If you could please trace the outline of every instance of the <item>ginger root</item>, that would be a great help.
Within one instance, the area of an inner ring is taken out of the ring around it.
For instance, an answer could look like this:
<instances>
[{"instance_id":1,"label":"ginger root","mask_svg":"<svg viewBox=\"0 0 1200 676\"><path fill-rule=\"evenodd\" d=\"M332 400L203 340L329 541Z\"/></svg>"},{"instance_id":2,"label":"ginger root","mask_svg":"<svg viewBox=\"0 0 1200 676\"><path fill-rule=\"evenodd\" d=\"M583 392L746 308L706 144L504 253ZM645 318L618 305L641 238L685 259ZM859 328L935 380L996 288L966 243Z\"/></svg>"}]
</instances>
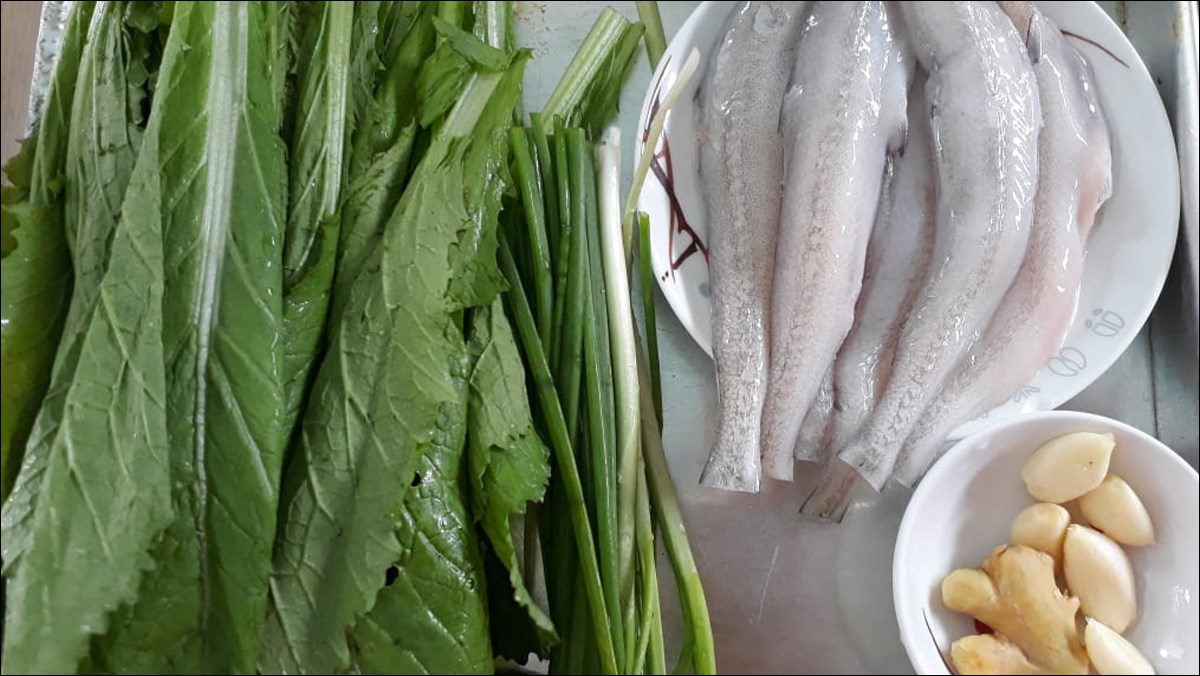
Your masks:
<instances>
[{"instance_id":1,"label":"ginger root","mask_svg":"<svg viewBox=\"0 0 1200 676\"><path fill-rule=\"evenodd\" d=\"M1075 617L1079 607L1079 599L1064 596L1055 582L1054 560L1048 555L1023 545L1013 546L1004 545L995 549L979 569L961 569L954 571L944 579L942 586L943 603L950 609L968 614L990 627L1027 657L1029 663L1049 672L1063 674L1086 674L1088 670L1087 656L1076 629Z\"/></svg>"},{"instance_id":2,"label":"ginger root","mask_svg":"<svg viewBox=\"0 0 1200 676\"><path fill-rule=\"evenodd\" d=\"M988 674L1048 674L1049 672L1030 662L1022 651L1005 637L996 635L980 634L963 637L953 643L951 647L951 659L956 671L963 675Z\"/></svg>"}]
</instances>

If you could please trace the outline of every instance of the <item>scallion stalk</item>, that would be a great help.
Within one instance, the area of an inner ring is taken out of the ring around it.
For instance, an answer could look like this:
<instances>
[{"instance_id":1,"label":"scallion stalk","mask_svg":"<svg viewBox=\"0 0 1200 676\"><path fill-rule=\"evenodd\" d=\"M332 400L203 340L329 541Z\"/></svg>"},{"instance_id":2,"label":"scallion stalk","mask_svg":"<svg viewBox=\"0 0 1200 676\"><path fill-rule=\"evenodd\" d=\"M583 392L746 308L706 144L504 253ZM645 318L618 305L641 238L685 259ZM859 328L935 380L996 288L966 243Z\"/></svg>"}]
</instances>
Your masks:
<instances>
[{"instance_id":1,"label":"scallion stalk","mask_svg":"<svg viewBox=\"0 0 1200 676\"><path fill-rule=\"evenodd\" d=\"M554 309L552 321L552 334L550 346L550 364L558 365L561 352L563 327L566 310L568 270L570 266L571 216L570 208L572 197L569 166L567 132L560 120L555 120L556 131L552 139L555 173L554 180L558 197L558 216L560 227L558 231L557 246L554 252Z\"/></svg>"},{"instance_id":2,"label":"scallion stalk","mask_svg":"<svg viewBox=\"0 0 1200 676\"><path fill-rule=\"evenodd\" d=\"M649 390L649 375L644 356L639 352L637 361L641 385L640 401L642 450L646 465L652 503L662 539L672 565L685 621L685 643L689 648L696 672L700 674L716 674L715 652L710 618L701 580L691 550L678 501L665 456L659 424L654 413L652 397Z\"/></svg>"},{"instance_id":3,"label":"scallion stalk","mask_svg":"<svg viewBox=\"0 0 1200 676\"><path fill-rule=\"evenodd\" d=\"M569 243L569 261L566 271L567 275L562 324L561 342L556 382L562 399L568 430L574 447L578 442L578 419L582 370L582 340L585 303L584 286L587 280L587 192L595 187L589 184L586 163L589 159L588 146L583 129L571 128L567 133L571 187L571 223Z\"/></svg>"},{"instance_id":4,"label":"scallion stalk","mask_svg":"<svg viewBox=\"0 0 1200 676\"><path fill-rule=\"evenodd\" d=\"M653 524L644 462L639 453L638 471L636 540L640 574L641 614L637 635L636 649L627 669L629 673L663 673L665 665L658 672L659 665L651 663L647 669L647 655L651 644L656 636L661 645L662 635L661 612L655 555Z\"/></svg>"},{"instance_id":5,"label":"scallion stalk","mask_svg":"<svg viewBox=\"0 0 1200 676\"><path fill-rule=\"evenodd\" d=\"M653 0L645 1L639 0L636 4L640 22L645 26L644 40L652 71L656 67L667 48L667 44L657 2Z\"/></svg>"},{"instance_id":6,"label":"scallion stalk","mask_svg":"<svg viewBox=\"0 0 1200 676\"><path fill-rule=\"evenodd\" d=\"M544 119L540 113L532 113L530 117L530 133L535 149L535 157L540 174L544 200L544 214L548 243L552 258L552 269L557 263L553 256L558 250L558 238L561 225L558 210L558 189L555 173L555 166Z\"/></svg>"},{"instance_id":7,"label":"scallion stalk","mask_svg":"<svg viewBox=\"0 0 1200 676\"><path fill-rule=\"evenodd\" d=\"M587 603L602 667L606 674L616 674L618 668L613 647L611 628L608 624L598 563L589 516L565 418L536 327L513 257L503 233L500 233L499 253L501 269L512 287L505 297L516 326L546 425L565 498L565 506L570 518Z\"/></svg>"},{"instance_id":8,"label":"scallion stalk","mask_svg":"<svg viewBox=\"0 0 1200 676\"><path fill-rule=\"evenodd\" d=\"M634 331L625 250L621 235L619 191L620 187L619 166L620 161L619 132L616 128L609 128L597 148L598 191L599 195L601 248L608 302L609 326L614 376L617 443L618 538L620 550L620 574L623 605L627 607L632 603L634 583L634 541L635 537L639 415L638 404L638 377L636 361L636 339Z\"/></svg>"},{"instance_id":9,"label":"scallion stalk","mask_svg":"<svg viewBox=\"0 0 1200 676\"><path fill-rule=\"evenodd\" d=\"M510 150L513 158L514 172L523 210L530 252L531 275L534 288L534 308L540 338L544 344L549 342L552 328L553 298L553 285L549 246L547 237L544 214L542 186L530 149L529 138L523 128L514 126L509 131Z\"/></svg>"},{"instance_id":10,"label":"scallion stalk","mask_svg":"<svg viewBox=\"0 0 1200 676\"><path fill-rule=\"evenodd\" d=\"M587 194L588 262L590 282L589 304L585 325L585 383L589 449L591 454L593 493L596 514L598 550L608 612L613 628L617 659L624 665L630 642L623 635L629 630L623 626L620 598L619 553L617 530L618 518L616 482L616 436L613 428L615 417L612 364L606 291L601 252L601 239L596 190ZM594 185L595 177L592 170L586 178Z\"/></svg>"},{"instance_id":11,"label":"scallion stalk","mask_svg":"<svg viewBox=\"0 0 1200 676\"><path fill-rule=\"evenodd\" d=\"M643 309L645 340L649 361L651 386L657 420L662 421L662 396L656 315L653 291L655 284L651 262L649 216L643 212L637 212L639 247L640 290Z\"/></svg>"}]
</instances>

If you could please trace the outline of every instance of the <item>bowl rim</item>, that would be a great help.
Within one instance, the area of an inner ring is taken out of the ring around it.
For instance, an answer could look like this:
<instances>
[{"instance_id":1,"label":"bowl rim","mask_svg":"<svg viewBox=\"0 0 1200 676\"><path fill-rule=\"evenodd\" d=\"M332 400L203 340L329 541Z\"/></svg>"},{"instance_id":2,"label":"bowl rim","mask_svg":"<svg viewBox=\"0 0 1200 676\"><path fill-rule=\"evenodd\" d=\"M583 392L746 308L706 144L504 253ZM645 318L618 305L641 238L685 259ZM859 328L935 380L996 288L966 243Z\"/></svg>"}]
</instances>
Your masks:
<instances>
[{"instance_id":1,"label":"bowl rim","mask_svg":"<svg viewBox=\"0 0 1200 676\"><path fill-rule=\"evenodd\" d=\"M896 617L901 643L912 666L919 674L927 666L924 651L915 649L916 639L909 624L901 615L901 600L906 575L902 572L901 553L914 538L913 534L917 520L916 513L932 492L932 487L942 476L958 468L960 457L968 454L981 438L1001 435L1016 427L1049 420L1064 423L1071 422L1088 423L1109 428L1113 431L1133 436L1154 452L1165 456L1170 464L1191 478L1193 483L1200 483L1200 474L1175 451L1153 436L1127 423L1094 413L1062 410L1051 410L1022 415L990 425L957 441L926 473L911 495L900 523L893 549L892 578L893 609ZM945 656L939 654L939 661L946 665Z\"/></svg>"}]
</instances>

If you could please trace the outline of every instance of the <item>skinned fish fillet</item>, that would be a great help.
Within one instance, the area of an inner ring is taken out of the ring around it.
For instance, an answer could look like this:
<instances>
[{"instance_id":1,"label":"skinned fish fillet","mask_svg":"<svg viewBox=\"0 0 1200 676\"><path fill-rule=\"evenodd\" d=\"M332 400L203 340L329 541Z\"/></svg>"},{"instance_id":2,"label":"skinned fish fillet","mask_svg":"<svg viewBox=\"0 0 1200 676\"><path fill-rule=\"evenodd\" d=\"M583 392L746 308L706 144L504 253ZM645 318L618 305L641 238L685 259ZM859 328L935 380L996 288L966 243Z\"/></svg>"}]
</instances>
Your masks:
<instances>
[{"instance_id":1,"label":"skinned fish fillet","mask_svg":"<svg viewBox=\"0 0 1200 676\"><path fill-rule=\"evenodd\" d=\"M794 458L799 461L825 463L830 451L830 435L836 395L834 388L834 371L835 365L831 364L822 380L816 396L803 420L794 450Z\"/></svg>"},{"instance_id":2,"label":"skinned fish fillet","mask_svg":"<svg viewBox=\"0 0 1200 676\"><path fill-rule=\"evenodd\" d=\"M783 105L781 127L785 140L785 175L772 299L770 374L762 418L763 469L772 478L792 480L793 452L804 417L816 396L823 376L850 328L889 149L899 147L904 135L907 74L902 52L893 35L891 22L883 2L818 2L814 4L796 50L796 64Z\"/></svg>"},{"instance_id":3,"label":"skinned fish fillet","mask_svg":"<svg viewBox=\"0 0 1200 676\"><path fill-rule=\"evenodd\" d=\"M713 343L718 385L717 426L714 445L700 481L704 485L730 490L758 492L761 472L758 423L766 387L768 313L779 212L783 144L778 130L782 98L787 84L805 2L746 2L736 9L726 25L718 48L711 58L700 94L700 164L708 210Z\"/></svg>"},{"instance_id":4,"label":"skinned fish fillet","mask_svg":"<svg viewBox=\"0 0 1200 676\"><path fill-rule=\"evenodd\" d=\"M1038 150L1039 174L1034 217L1027 253L1015 280L974 352L928 407L902 453L894 478L902 484L912 485L939 454L946 436L958 425L977 416L1016 393L1060 347L1073 318L1083 272L1084 244L1099 209L1111 193L1111 150L1107 125L1098 101L1089 64L1069 43L1053 22L1024 3L1001 3L1019 29L1024 29L1038 84L1043 121Z\"/></svg>"},{"instance_id":5,"label":"skinned fish fillet","mask_svg":"<svg viewBox=\"0 0 1200 676\"><path fill-rule=\"evenodd\" d=\"M923 410L977 340L1017 274L1028 243L1037 175L1037 141L1040 119L1036 81L1020 35L1000 8L991 2L915 2L898 5L918 59L929 74L926 91L938 184L934 250L928 277L906 321L897 345L889 384L859 433L837 455L878 491L890 474L899 452ZM846 505L842 500L818 499L818 516L837 517Z\"/></svg>"},{"instance_id":6,"label":"skinned fish fillet","mask_svg":"<svg viewBox=\"0 0 1200 676\"><path fill-rule=\"evenodd\" d=\"M907 140L902 151L891 160L868 250L864 278L852 329L838 352L833 386L837 396L831 424L830 443L835 448L841 448L861 426L873 409L889 378L894 352L904 321L923 284L933 246L933 227L936 189L931 151L932 140L925 110L925 73L919 72L909 92L909 120Z\"/></svg>"}]
</instances>

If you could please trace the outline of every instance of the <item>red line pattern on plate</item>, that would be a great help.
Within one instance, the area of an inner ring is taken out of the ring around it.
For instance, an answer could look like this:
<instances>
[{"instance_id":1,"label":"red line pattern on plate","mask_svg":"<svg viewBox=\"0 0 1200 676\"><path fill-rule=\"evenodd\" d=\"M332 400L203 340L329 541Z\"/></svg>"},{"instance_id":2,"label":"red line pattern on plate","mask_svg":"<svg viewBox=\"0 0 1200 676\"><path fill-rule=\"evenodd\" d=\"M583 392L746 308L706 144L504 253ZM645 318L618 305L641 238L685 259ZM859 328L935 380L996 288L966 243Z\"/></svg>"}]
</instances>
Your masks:
<instances>
[{"instance_id":1,"label":"red line pattern on plate","mask_svg":"<svg viewBox=\"0 0 1200 676\"><path fill-rule=\"evenodd\" d=\"M1095 40L1065 29L1059 29L1063 35L1082 41L1095 47L1103 52L1128 70L1129 64L1117 56L1110 50Z\"/></svg>"},{"instance_id":2,"label":"red line pattern on plate","mask_svg":"<svg viewBox=\"0 0 1200 676\"><path fill-rule=\"evenodd\" d=\"M709 259L709 251L703 240L690 225L678 200L675 189L674 179L675 175L671 156L669 140L664 132L660 151L649 150L654 153L650 165L650 169L662 187L668 198L670 205L670 211L668 233L668 254L671 258L669 268L673 280L676 272L690 257L697 253L702 255L707 266ZM669 58L655 84L653 104L642 130L641 141L645 152L645 145L649 139L650 124L660 107L660 96L664 76L670 64ZM684 235L689 238L686 246L677 257L675 253L675 235Z\"/></svg>"}]
</instances>

